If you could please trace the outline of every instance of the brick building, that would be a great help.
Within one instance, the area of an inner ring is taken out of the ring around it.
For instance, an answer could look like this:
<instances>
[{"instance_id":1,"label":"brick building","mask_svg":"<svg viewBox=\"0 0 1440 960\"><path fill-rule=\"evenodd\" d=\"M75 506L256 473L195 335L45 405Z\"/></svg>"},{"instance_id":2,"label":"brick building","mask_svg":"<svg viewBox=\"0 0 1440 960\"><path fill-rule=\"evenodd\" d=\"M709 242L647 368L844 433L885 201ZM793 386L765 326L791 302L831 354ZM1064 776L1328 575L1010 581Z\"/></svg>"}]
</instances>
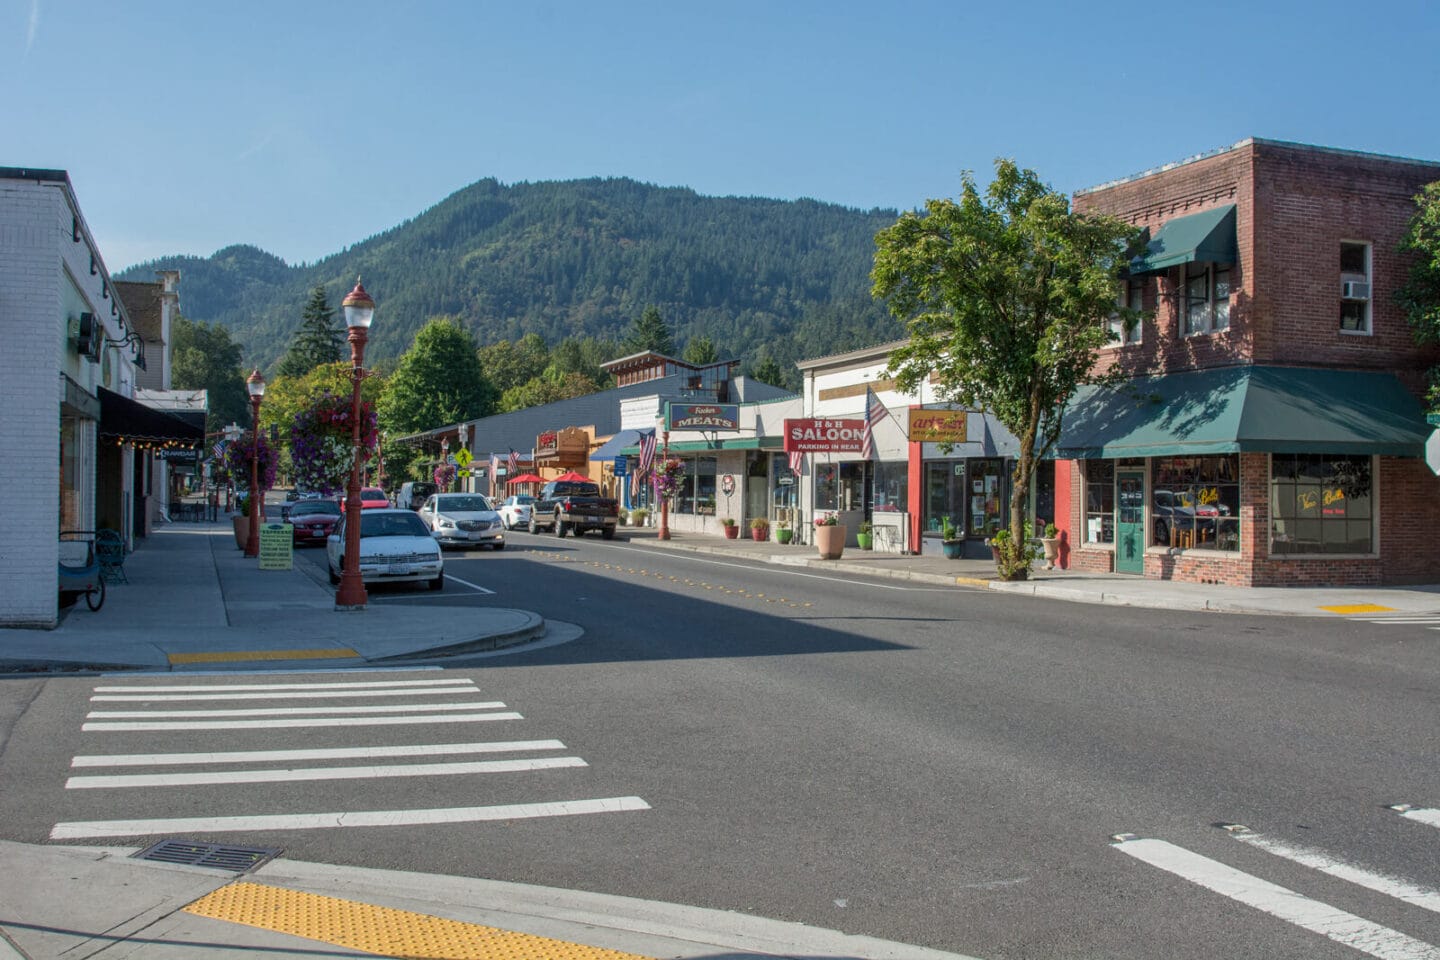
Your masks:
<instances>
[{"instance_id":1,"label":"brick building","mask_svg":"<svg viewBox=\"0 0 1440 960\"><path fill-rule=\"evenodd\" d=\"M1120 341L1101 352L1100 366L1120 369L1128 379L1118 388L1084 388L1069 405L1057 453L1056 494L1069 568L1130 572L1152 578L1245 585L1402 583L1434 580L1440 568L1440 480L1426 467L1424 448L1430 433L1420 402L1426 370L1440 360L1435 351L1418 347L1393 297L1409 267L1396 250L1422 186L1440 178L1440 164L1251 138L1224 149L1077 193L1076 210L1108 213L1149 230L1120 295L1126 305L1145 311L1143 323L1116 331Z\"/></svg>"}]
</instances>

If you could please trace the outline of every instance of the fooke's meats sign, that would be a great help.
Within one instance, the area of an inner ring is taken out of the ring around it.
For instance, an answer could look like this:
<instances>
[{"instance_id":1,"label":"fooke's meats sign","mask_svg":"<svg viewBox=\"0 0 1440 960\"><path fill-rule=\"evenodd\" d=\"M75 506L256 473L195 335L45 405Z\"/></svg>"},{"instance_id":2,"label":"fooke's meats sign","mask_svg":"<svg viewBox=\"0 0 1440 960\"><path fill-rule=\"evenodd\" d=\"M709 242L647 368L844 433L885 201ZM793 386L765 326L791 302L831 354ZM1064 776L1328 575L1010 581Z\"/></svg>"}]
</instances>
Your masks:
<instances>
[{"instance_id":1,"label":"fooke's meats sign","mask_svg":"<svg viewBox=\"0 0 1440 960\"><path fill-rule=\"evenodd\" d=\"M822 453L845 452L861 452L865 422L861 419L825 419L803 418L784 420L784 448L786 452Z\"/></svg>"}]
</instances>

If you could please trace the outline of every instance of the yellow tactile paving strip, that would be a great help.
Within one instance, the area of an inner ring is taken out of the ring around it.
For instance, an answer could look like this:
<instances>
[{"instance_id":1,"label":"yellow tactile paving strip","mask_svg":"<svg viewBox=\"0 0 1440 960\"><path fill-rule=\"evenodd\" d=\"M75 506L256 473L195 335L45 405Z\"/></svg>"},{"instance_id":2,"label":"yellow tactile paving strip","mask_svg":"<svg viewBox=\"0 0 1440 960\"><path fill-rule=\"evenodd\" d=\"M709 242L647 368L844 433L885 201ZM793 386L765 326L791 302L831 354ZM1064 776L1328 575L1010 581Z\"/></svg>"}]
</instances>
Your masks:
<instances>
[{"instance_id":1,"label":"yellow tactile paving strip","mask_svg":"<svg viewBox=\"0 0 1440 960\"><path fill-rule=\"evenodd\" d=\"M227 885L183 908L187 913L288 934L389 957L431 960L652 960L646 957L364 903L241 881Z\"/></svg>"},{"instance_id":2,"label":"yellow tactile paving strip","mask_svg":"<svg viewBox=\"0 0 1440 960\"><path fill-rule=\"evenodd\" d=\"M1354 604L1352 605L1344 605L1322 606L1318 609L1341 615L1346 615L1366 613L1373 613L1394 612L1395 608L1373 604Z\"/></svg>"},{"instance_id":3,"label":"yellow tactile paving strip","mask_svg":"<svg viewBox=\"0 0 1440 960\"><path fill-rule=\"evenodd\" d=\"M229 651L167 654L170 664L247 661L256 660L290 660L358 658L359 654L355 650L348 648L331 648L325 649L275 650L247 651Z\"/></svg>"}]
</instances>

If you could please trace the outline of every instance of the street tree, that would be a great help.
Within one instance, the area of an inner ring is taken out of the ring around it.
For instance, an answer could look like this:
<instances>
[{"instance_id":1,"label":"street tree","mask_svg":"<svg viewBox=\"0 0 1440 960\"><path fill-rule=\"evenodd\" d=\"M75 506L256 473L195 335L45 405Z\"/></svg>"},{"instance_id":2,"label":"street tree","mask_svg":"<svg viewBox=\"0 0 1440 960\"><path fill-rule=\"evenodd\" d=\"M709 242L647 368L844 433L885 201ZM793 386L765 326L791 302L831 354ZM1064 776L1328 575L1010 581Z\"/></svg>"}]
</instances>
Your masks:
<instances>
[{"instance_id":1,"label":"street tree","mask_svg":"<svg viewBox=\"0 0 1440 960\"><path fill-rule=\"evenodd\" d=\"M184 390L206 390L208 399L207 432L218 432L228 423L248 424L250 416L248 394L244 383L248 372L243 369L241 347L231 339L229 331L220 324L192 321L178 313L172 321L171 335L172 387Z\"/></svg>"},{"instance_id":2,"label":"street tree","mask_svg":"<svg viewBox=\"0 0 1440 960\"><path fill-rule=\"evenodd\" d=\"M319 366L340 360L343 337L341 332L334 322L335 310L331 307L323 284L316 285L303 312L301 326L294 340L276 368L277 376L299 377Z\"/></svg>"},{"instance_id":3,"label":"street tree","mask_svg":"<svg viewBox=\"0 0 1440 960\"><path fill-rule=\"evenodd\" d=\"M627 354L651 351L666 356L674 356L675 346L671 332L657 307L652 305L646 307L639 318L635 320L624 340L624 348Z\"/></svg>"},{"instance_id":4,"label":"street tree","mask_svg":"<svg viewBox=\"0 0 1440 960\"><path fill-rule=\"evenodd\" d=\"M381 429L391 435L408 434L486 416L494 411L497 398L494 388L484 375L472 337L451 317L437 317L431 319L419 332L390 377L377 408Z\"/></svg>"},{"instance_id":5,"label":"street tree","mask_svg":"<svg viewBox=\"0 0 1440 960\"><path fill-rule=\"evenodd\" d=\"M1414 255L1407 280L1397 293L1397 301L1407 316L1417 343L1424 345L1440 344L1440 180L1429 184L1415 197L1416 209L1400 245L1400 251ZM1429 370L1430 387L1428 399L1433 410L1440 411L1440 366Z\"/></svg>"},{"instance_id":6,"label":"street tree","mask_svg":"<svg viewBox=\"0 0 1440 960\"><path fill-rule=\"evenodd\" d=\"M933 378L941 399L991 413L1020 440L1010 499L1008 537L999 537L997 570L1004 579L1024 579L1030 565L1024 513L1036 464L1058 441L1063 408L1080 385L1109 379L1093 372L1098 350L1112 338L1108 319L1120 312L1128 324L1137 318L1117 308L1117 293L1128 247L1139 232L1118 219L1073 212L1066 197L1043 184L1035 173L1003 158L996 162L996 178L982 194L970 172L963 174L960 200L928 200L924 213L910 212L879 233L872 276L874 296L888 299L889 310L908 328L909 340L892 352L888 371L902 391L913 393Z\"/></svg>"}]
</instances>

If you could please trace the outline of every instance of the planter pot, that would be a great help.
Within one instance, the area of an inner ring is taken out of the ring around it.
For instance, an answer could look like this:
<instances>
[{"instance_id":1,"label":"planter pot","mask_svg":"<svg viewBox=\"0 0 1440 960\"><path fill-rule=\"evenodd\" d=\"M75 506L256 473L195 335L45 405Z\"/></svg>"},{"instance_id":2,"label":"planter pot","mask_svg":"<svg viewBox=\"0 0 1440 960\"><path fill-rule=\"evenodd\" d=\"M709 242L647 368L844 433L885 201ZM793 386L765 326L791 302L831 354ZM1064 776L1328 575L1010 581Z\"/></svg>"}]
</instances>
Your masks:
<instances>
[{"instance_id":1,"label":"planter pot","mask_svg":"<svg viewBox=\"0 0 1440 960\"><path fill-rule=\"evenodd\" d=\"M1054 538L1041 538L1046 569L1055 569L1055 564L1059 557L1060 541L1058 537Z\"/></svg>"},{"instance_id":2,"label":"planter pot","mask_svg":"<svg viewBox=\"0 0 1440 960\"><path fill-rule=\"evenodd\" d=\"M824 525L815 527L815 541L819 555L821 559L839 559L842 555L847 535L847 529L845 525Z\"/></svg>"},{"instance_id":3,"label":"planter pot","mask_svg":"<svg viewBox=\"0 0 1440 960\"><path fill-rule=\"evenodd\" d=\"M725 536L728 539L738 539L739 527L735 525L728 525L723 527Z\"/></svg>"},{"instance_id":4,"label":"planter pot","mask_svg":"<svg viewBox=\"0 0 1440 960\"><path fill-rule=\"evenodd\" d=\"M237 546L240 550L244 550L248 539L249 527L249 517L237 514L231 516L234 534Z\"/></svg>"},{"instance_id":5,"label":"planter pot","mask_svg":"<svg viewBox=\"0 0 1440 960\"><path fill-rule=\"evenodd\" d=\"M775 536L776 541L781 544L789 544L792 540L794 531L789 529L777 529Z\"/></svg>"},{"instance_id":6,"label":"planter pot","mask_svg":"<svg viewBox=\"0 0 1440 960\"><path fill-rule=\"evenodd\" d=\"M756 528L751 527L751 538L756 542L762 542L767 540L769 531L768 527Z\"/></svg>"},{"instance_id":7,"label":"planter pot","mask_svg":"<svg viewBox=\"0 0 1440 960\"><path fill-rule=\"evenodd\" d=\"M954 540L946 540L942 541L942 550L945 557L949 559L957 559L961 558L963 551L964 541L959 539Z\"/></svg>"},{"instance_id":8,"label":"planter pot","mask_svg":"<svg viewBox=\"0 0 1440 960\"><path fill-rule=\"evenodd\" d=\"M871 550L873 546L873 533L857 533L857 544L861 550Z\"/></svg>"}]
</instances>

